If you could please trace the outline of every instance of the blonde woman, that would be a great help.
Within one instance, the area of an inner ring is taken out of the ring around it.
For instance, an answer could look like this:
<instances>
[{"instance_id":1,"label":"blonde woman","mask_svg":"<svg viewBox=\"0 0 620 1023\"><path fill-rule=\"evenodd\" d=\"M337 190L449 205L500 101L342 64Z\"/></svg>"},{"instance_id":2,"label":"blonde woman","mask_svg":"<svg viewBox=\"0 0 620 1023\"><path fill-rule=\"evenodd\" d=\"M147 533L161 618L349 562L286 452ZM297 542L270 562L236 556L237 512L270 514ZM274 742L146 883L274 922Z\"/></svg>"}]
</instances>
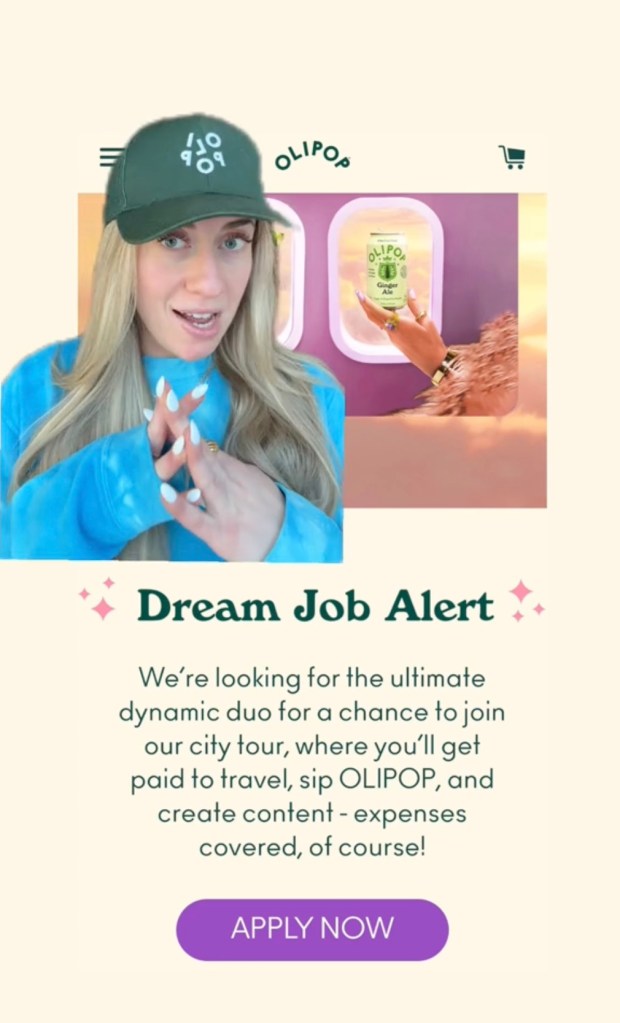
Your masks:
<instances>
[{"instance_id":1,"label":"blonde woman","mask_svg":"<svg viewBox=\"0 0 620 1023\"><path fill-rule=\"evenodd\" d=\"M271 222L282 218L265 202L260 177L260 157L252 141L232 124L200 114L148 124L132 138L111 172L106 196L105 227L95 267L91 319L82 338L49 346L26 359L4 383L2 391L2 556L20 558L288 561L340 561L342 556L341 495L344 408L341 388L320 364L285 350L274 337L277 290L276 247Z\"/></svg>"}]
</instances>

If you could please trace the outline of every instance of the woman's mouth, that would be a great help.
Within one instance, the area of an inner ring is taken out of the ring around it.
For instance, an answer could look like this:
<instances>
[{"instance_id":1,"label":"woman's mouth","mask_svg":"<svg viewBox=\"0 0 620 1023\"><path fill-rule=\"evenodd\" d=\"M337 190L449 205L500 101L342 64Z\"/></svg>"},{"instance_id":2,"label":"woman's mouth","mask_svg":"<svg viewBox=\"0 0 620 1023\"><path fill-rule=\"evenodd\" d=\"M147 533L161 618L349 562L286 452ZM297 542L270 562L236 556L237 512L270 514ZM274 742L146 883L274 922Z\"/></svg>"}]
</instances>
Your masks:
<instances>
[{"instance_id":1,"label":"woman's mouth","mask_svg":"<svg viewBox=\"0 0 620 1023\"><path fill-rule=\"evenodd\" d=\"M193 312L173 310L175 314L181 321L184 327L191 333L195 335L211 336L216 333L219 328L219 319L221 314L218 312Z\"/></svg>"}]
</instances>

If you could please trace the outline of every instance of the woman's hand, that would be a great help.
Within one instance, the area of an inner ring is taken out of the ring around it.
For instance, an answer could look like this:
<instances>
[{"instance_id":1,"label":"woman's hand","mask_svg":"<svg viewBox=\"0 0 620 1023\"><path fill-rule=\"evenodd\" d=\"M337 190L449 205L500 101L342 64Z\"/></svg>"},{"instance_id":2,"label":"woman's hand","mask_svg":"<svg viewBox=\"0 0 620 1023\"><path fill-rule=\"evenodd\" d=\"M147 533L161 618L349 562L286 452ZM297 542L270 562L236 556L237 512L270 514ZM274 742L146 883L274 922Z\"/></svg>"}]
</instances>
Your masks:
<instances>
[{"instance_id":1,"label":"woman's hand","mask_svg":"<svg viewBox=\"0 0 620 1023\"><path fill-rule=\"evenodd\" d=\"M147 433L157 475L163 482L172 478L185 462L184 451L185 442L184 435L189 426L189 417L202 402L207 392L208 387L206 383L199 384L179 401L175 393L162 377L158 382L156 390L156 402L153 410L144 409L144 413L148 422ZM166 445L170 445L169 450L162 455L162 451Z\"/></svg>"},{"instance_id":2,"label":"woman's hand","mask_svg":"<svg viewBox=\"0 0 620 1023\"><path fill-rule=\"evenodd\" d=\"M181 456L185 460L195 486L186 494L179 494L167 483L163 483L161 489L163 503L173 517L226 561L261 561L270 552L279 534L284 516L284 496L274 482L257 467L247 464L219 450L213 450L201 438L195 423L191 422L184 434L184 450Z\"/></svg>"},{"instance_id":3,"label":"woman's hand","mask_svg":"<svg viewBox=\"0 0 620 1023\"><path fill-rule=\"evenodd\" d=\"M390 340L411 362L428 376L432 376L441 364L446 355L447 349L437 329L426 313L417 303L414 291L409 290L406 304L414 317L402 316L400 310L395 313L389 310L384 309L372 301L365 295L356 291L360 306L370 321L382 329L386 329L388 324L395 323L393 329L387 329L386 333Z\"/></svg>"}]
</instances>

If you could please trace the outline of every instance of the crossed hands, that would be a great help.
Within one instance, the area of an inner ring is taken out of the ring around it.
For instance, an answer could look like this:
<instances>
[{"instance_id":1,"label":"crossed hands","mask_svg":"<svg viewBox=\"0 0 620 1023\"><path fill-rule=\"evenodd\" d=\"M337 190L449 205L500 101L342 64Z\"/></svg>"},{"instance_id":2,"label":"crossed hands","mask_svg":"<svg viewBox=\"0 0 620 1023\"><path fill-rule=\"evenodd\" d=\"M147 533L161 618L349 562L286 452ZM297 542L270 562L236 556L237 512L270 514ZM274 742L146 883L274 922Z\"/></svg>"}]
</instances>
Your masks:
<instances>
[{"instance_id":1,"label":"crossed hands","mask_svg":"<svg viewBox=\"0 0 620 1023\"><path fill-rule=\"evenodd\" d=\"M201 438L198 428L190 416L199 407L207 392L207 384L200 384L179 400L162 376L158 382L154 410L144 410L148 422L147 431L155 472L161 481L162 503L177 522L200 539L225 561L262 561L276 542L284 516L284 496L273 480L256 467L231 456ZM187 468L194 485L190 490L180 494L167 482L183 467Z\"/></svg>"}]
</instances>

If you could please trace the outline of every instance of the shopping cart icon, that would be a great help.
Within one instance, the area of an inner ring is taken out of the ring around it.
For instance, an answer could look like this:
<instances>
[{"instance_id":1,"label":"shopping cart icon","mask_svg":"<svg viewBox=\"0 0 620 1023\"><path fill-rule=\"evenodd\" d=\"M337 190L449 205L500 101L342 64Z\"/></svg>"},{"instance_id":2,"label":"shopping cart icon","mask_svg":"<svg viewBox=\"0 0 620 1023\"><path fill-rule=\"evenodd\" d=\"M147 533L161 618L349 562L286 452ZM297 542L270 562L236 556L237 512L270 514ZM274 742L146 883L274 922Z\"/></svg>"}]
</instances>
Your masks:
<instances>
[{"instance_id":1,"label":"shopping cart icon","mask_svg":"<svg viewBox=\"0 0 620 1023\"><path fill-rule=\"evenodd\" d=\"M525 158L525 150L510 148L500 145L499 148L502 148L504 152L505 161L509 169L511 169L516 165L519 169L523 169Z\"/></svg>"}]
</instances>

